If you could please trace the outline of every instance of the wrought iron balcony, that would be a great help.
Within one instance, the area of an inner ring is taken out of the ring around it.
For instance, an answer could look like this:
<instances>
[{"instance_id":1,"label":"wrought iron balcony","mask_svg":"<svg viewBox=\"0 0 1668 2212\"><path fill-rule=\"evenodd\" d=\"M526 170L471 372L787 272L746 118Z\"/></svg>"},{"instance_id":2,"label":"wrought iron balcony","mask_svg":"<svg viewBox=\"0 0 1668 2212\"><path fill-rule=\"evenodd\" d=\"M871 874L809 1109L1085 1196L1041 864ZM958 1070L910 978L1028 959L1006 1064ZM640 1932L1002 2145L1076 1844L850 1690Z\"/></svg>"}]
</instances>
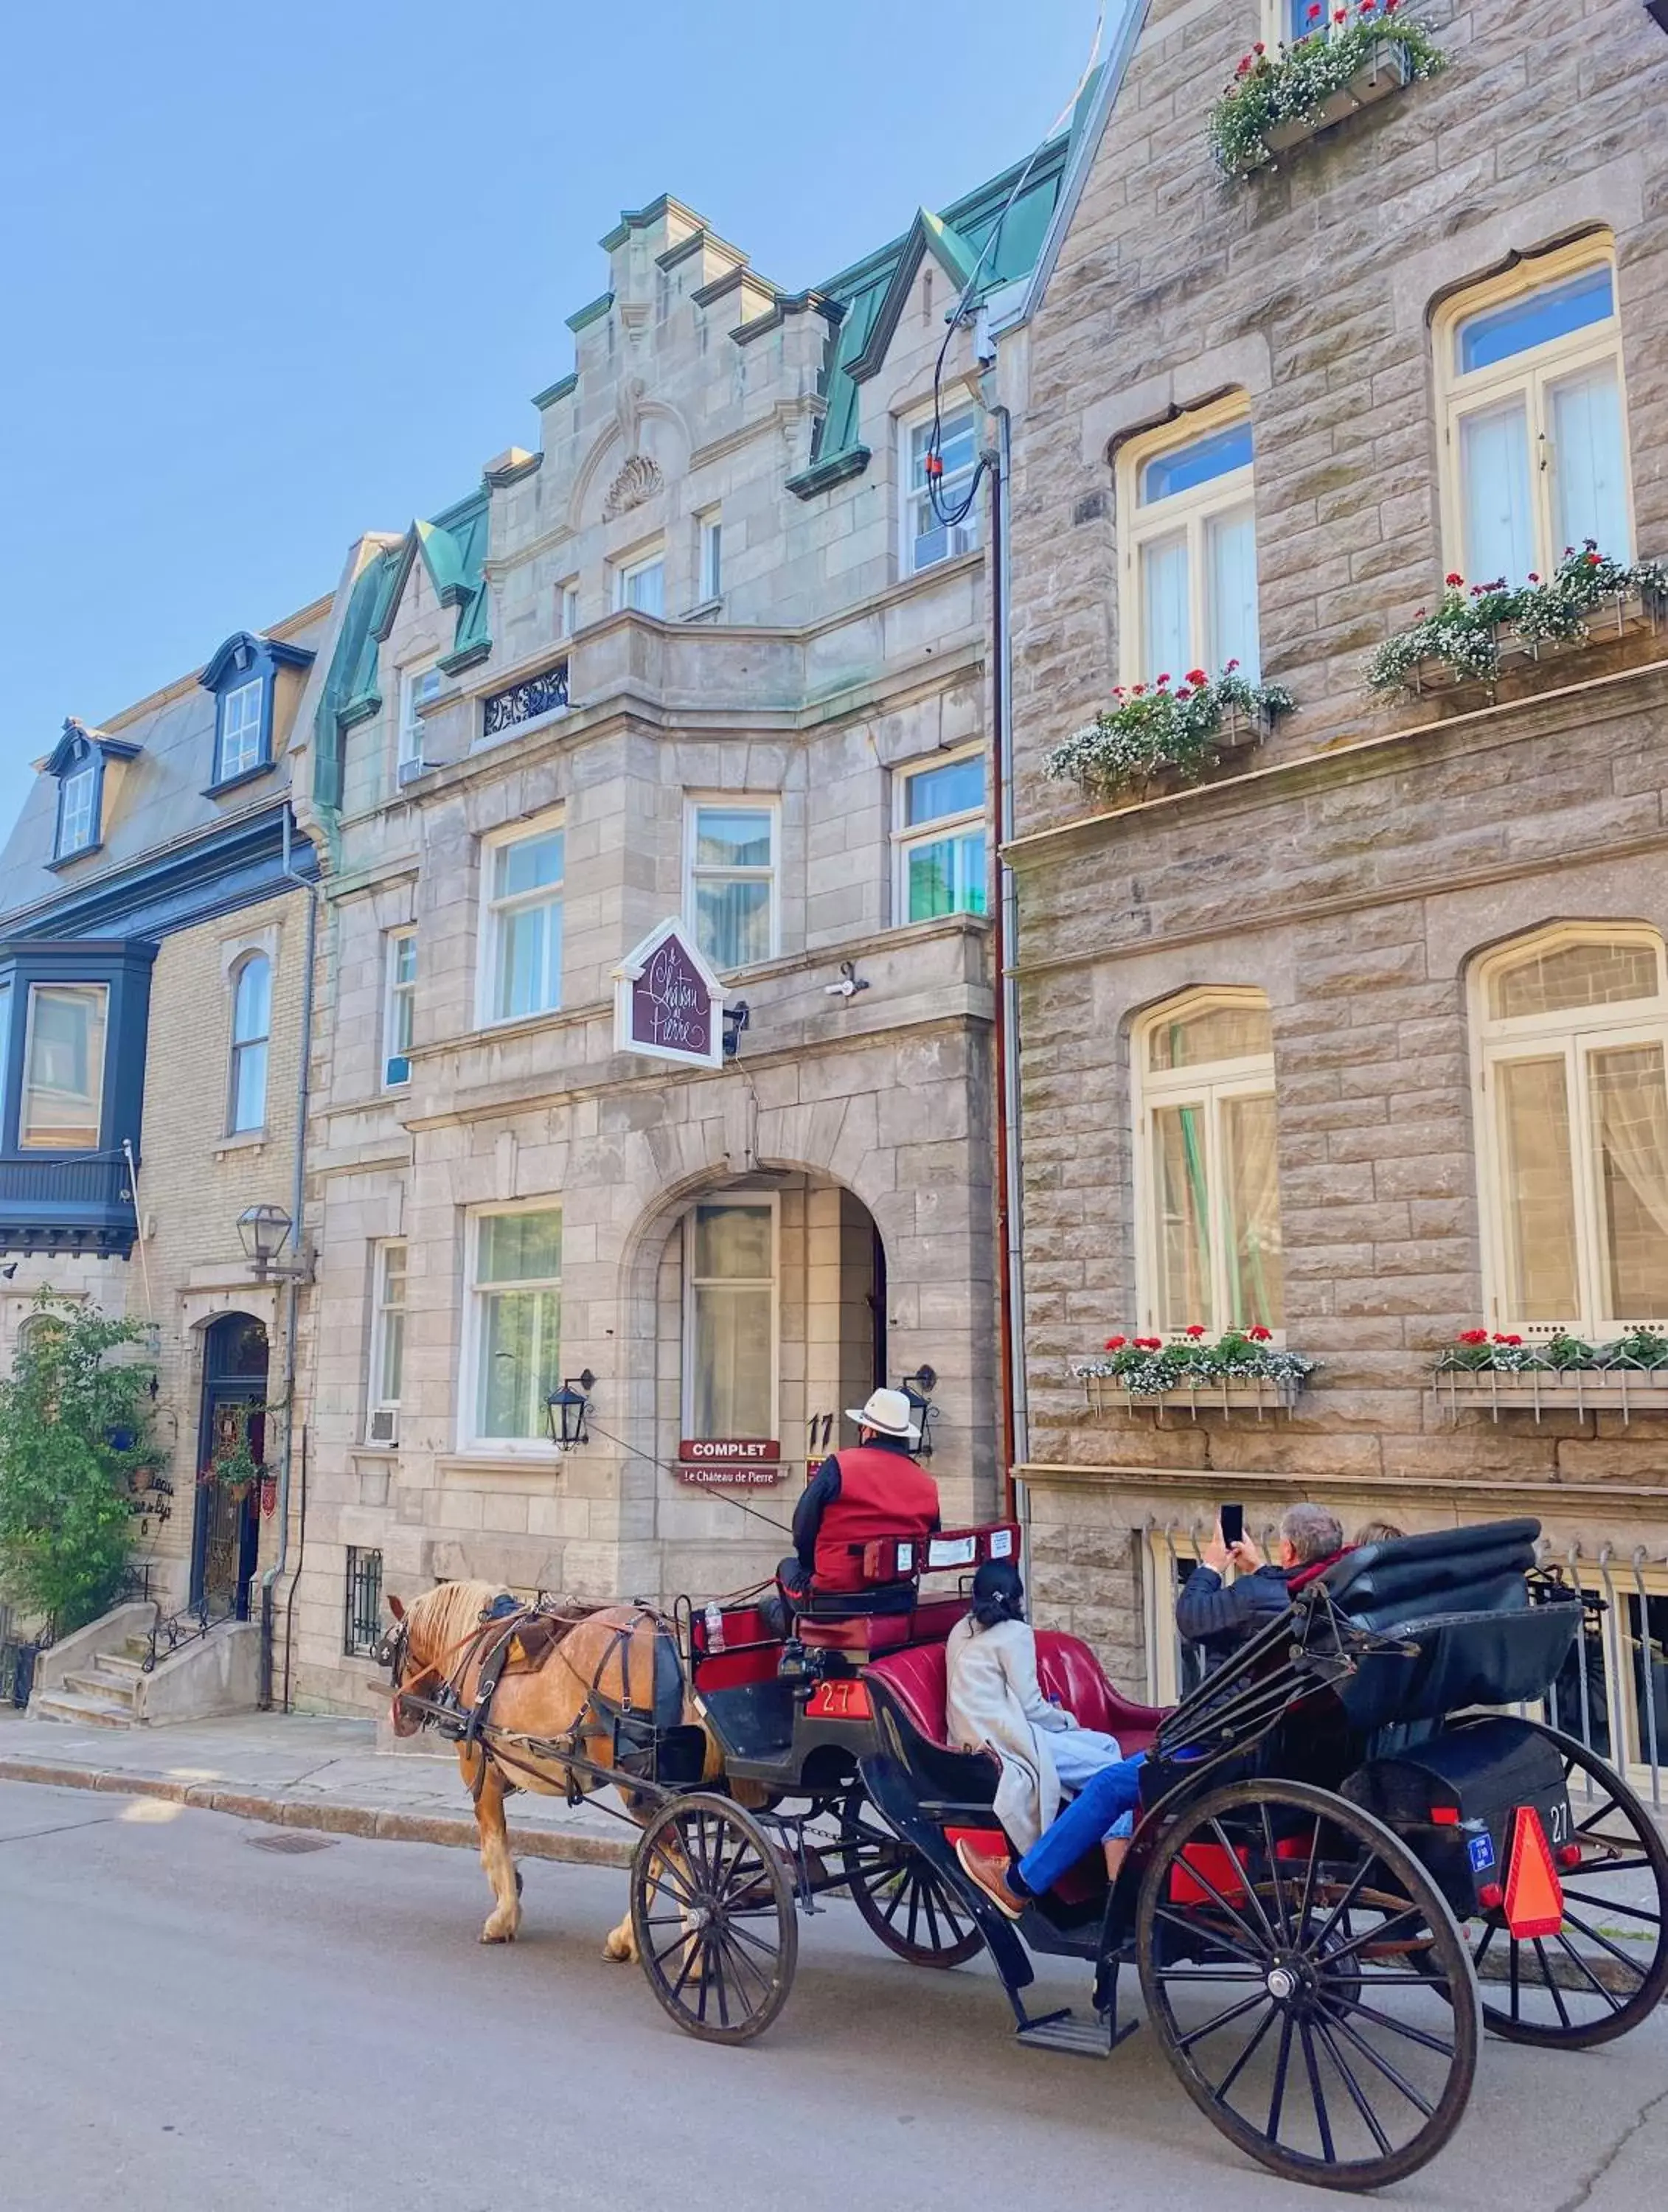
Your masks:
<instances>
[{"instance_id":1,"label":"wrought iron balcony","mask_svg":"<svg viewBox=\"0 0 1668 2212\"><path fill-rule=\"evenodd\" d=\"M120 1152L99 1152L76 1156L15 1157L0 1159L0 1251L22 1254L64 1252L129 1258L137 1235L137 1212L126 1161Z\"/></svg>"}]
</instances>

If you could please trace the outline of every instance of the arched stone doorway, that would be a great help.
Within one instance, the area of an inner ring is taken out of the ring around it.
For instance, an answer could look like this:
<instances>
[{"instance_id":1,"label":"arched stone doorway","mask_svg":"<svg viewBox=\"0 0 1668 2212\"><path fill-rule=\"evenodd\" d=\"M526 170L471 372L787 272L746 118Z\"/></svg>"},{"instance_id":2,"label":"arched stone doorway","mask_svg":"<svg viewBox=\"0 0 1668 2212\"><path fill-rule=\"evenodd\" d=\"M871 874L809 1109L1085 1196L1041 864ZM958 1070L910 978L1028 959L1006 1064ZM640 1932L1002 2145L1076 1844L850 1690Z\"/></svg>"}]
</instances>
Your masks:
<instances>
[{"instance_id":1,"label":"arched stone doorway","mask_svg":"<svg viewBox=\"0 0 1668 2212\"><path fill-rule=\"evenodd\" d=\"M196 1502L192 1559L191 1601L247 1620L259 1540L260 1484L254 1482L240 1495L210 1473L245 1441L254 1462L265 1461L266 1394L270 1350L267 1331L261 1320L246 1312L222 1314L204 1330L202 1396L198 1443Z\"/></svg>"}]
</instances>

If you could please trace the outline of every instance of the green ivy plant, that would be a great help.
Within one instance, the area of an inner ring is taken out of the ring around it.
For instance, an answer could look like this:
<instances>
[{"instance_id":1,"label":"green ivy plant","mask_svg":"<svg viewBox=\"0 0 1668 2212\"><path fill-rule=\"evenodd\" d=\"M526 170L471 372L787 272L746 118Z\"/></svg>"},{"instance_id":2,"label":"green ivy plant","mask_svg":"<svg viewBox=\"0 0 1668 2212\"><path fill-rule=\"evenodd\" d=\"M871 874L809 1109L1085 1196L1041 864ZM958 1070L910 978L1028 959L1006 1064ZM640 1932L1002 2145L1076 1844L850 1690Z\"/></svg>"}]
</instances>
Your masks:
<instances>
[{"instance_id":1,"label":"green ivy plant","mask_svg":"<svg viewBox=\"0 0 1668 2212\"><path fill-rule=\"evenodd\" d=\"M115 1601L132 1545L134 1524L130 1501L134 1479L160 1464L152 1433L154 1368L112 1355L146 1342L149 1332L138 1322L115 1320L44 1291L35 1300L35 1324L24 1332L9 1377L0 1378L0 1591L27 1615L51 1623L61 1636L95 1618Z\"/></svg>"},{"instance_id":2,"label":"green ivy plant","mask_svg":"<svg viewBox=\"0 0 1668 2212\"><path fill-rule=\"evenodd\" d=\"M1434 613L1421 610L1411 625L1386 640L1367 659L1362 673L1368 690L1390 693L1405 687L1415 667L1428 659L1440 660L1460 679L1493 682L1500 674L1501 631L1513 629L1524 643L1580 642L1590 635L1588 617L1606 603L1634 595L1656 600L1668 599L1668 568L1658 561L1618 563L1589 538L1580 548L1567 548L1551 576L1543 580L1532 572L1526 585L1513 589L1502 580L1470 585L1457 571L1446 576L1443 599Z\"/></svg>"},{"instance_id":3,"label":"green ivy plant","mask_svg":"<svg viewBox=\"0 0 1668 2212\"><path fill-rule=\"evenodd\" d=\"M1402 17L1403 0L1355 0L1355 6L1322 7L1312 0L1307 13L1312 29L1291 45L1281 42L1272 55L1260 40L1240 61L1233 81L1211 110L1207 128L1210 151L1220 169L1230 179L1249 178L1275 162L1266 142L1270 131L1287 122L1318 123L1324 103L1373 62L1380 46L1397 46L1405 56L1409 77L1431 78L1446 64L1432 38L1430 23Z\"/></svg>"},{"instance_id":4,"label":"green ivy plant","mask_svg":"<svg viewBox=\"0 0 1668 2212\"><path fill-rule=\"evenodd\" d=\"M1231 710L1268 720L1293 709L1293 695L1278 686L1251 684L1238 673L1239 663L1233 659L1214 680L1196 667L1175 685L1166 672L1152 684L1114 690L1115 704L1078 729L1047 755L1044 771L1052 778L1074 780L1093 795L1112 796L1140 786L1167 769L1186 782L1195 781L1220 759L1222 726Z\"/></svg>"},{"instance_id":5,"label":"green ivy plant","mask_svg":"<svg viewBox=\"0 0 1668 2212\"><path fill-rule=\"evenodd\" d=\"M1076 1378L1112 1378L1132 1397L1154 1397L1188 1386L1229 1381L1259 1381L1300 1388L1318 1364L1304 1355L1274 1347L1269 1328L1257 1325L1225 1330L1214 1343L1206 1341L1208 1331L1194 1323L1178 1339L1117 1334L1106 1340L1102 1358L1074 1364L1071 1371Z\"/></svg>"}]
</instances>

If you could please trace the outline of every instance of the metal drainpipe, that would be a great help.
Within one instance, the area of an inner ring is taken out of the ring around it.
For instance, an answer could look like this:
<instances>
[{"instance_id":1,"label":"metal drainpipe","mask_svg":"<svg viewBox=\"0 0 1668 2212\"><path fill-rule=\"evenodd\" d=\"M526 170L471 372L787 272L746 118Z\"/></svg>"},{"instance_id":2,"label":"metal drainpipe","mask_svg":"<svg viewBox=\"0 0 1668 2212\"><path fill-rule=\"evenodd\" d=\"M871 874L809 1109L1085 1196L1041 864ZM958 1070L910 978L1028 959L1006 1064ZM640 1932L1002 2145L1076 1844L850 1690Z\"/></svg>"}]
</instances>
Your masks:
<instances>
[{"instance_id":1,"label":"metal drainpipe","mask_svg":"<svg viewBox=\"0 0 1668 2212\"><path fill-rule=\"evenodd\" d=\"M287 1284L283 1388L284 1419L277 1508L279 1536L277 1557L261 1578L261 1633L259 1710L270 1711L272 1707L274 1593L288 1564L290 1495L294 1451L294 1410L297 1364L297 1328L301 1285L294 1277ZM309 1099L314 966L320 885L296 873L291 864L291 824L287 803L283 818L283 874L308 892L303 969L303 990L292 1208L297 1263L304 1245L305 1152Z\"/></svg>"},{"instance_id":2,"label":"metal drainpipe","mask_svg":"<svg viewBox=\"0 0 1668 2212\"><path fill-rule=\"evenodd\" d=\"M995 408L999 456L992 477L992 693L996 755L993 795L993 838L997 857L997 893L993 933L997 1010L995 1043L998 1231L1000 1277L999 1321L1003 1387L1004 1511L1016 1518L1022 1498L1014 1469L1028 1457L1028 1416L1024 1340L1024 1291L1020 1133L1018 988L1011 967L1018 934L1017 893L1013 872L1000 856L1012 828L1014 769L1011 639L1009 628L1010 559L1007 492L1011 465L1011 419L1007 407Z\"/></svg>"}]
</instances>

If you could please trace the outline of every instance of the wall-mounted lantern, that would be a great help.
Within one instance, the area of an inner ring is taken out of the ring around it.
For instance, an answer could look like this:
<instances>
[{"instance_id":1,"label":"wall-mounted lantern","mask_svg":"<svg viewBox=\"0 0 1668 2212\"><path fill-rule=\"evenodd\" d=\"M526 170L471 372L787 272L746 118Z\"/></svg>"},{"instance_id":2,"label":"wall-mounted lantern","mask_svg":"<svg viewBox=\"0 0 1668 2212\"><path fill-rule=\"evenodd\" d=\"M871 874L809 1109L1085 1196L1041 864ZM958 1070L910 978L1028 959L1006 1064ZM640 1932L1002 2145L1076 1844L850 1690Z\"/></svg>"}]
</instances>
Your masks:
<instances>
[{"instance_id":1,"label":"wall-mounted lantern","mask_svg":"<svg viewBox=\"0 0 1668 2212\"><path fill-rule=\"evenodd\" d=\"M920 1429L919 1443L912 1449L911 1456L918 1460L932 1456L932 1425L939 1416L931 1397L938 1379L934 1367L923 1363L916 1371L901 1378L899 1386L909 1404L912 1420Z\"/></svg>"},{"instance_id":2,"label":"wall-mounted lantern","mask_svg":"<svg viewBox=\"0 0 1668 2212\"><path fill-rule=\"evenodd\" d=\"M257 1281L263 1283L271 1279L302 1282L312 1279L311 1256L302 1251L294 1261L283 1262L278 1256L289 1239L295 1224L283 1207L268 1202L249 1206L237 1218L236 1227L246 1255L251 1261Z\"/></svg>"},{"instance_id":3,"label":"wall-mounted lantern","mask_svg":"<svg viewBox=\"0 0 1668 2212\"><path fill-rule=\"evenodd\" d=\"M547 1398L547 1413L551 1442L563 1451L589 1442L586 1420L590 1395L597 1379L590 1369L584 1369L577 1378L565 1378L560 1388Z\"/></svg>"}]
</instances>

